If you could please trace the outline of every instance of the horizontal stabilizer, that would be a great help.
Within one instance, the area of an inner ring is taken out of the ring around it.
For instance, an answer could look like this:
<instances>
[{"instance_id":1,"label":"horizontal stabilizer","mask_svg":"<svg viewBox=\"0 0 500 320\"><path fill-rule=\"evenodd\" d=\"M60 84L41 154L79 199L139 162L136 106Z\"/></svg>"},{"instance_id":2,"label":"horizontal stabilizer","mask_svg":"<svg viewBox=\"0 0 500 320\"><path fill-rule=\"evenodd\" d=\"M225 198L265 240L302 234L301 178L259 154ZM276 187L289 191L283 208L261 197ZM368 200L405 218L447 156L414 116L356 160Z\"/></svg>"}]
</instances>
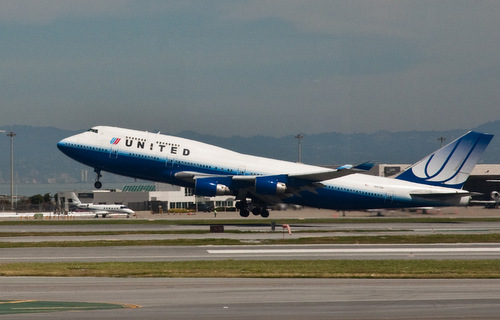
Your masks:
<instances>
[{"instance_id":1,"label":"horizontal stabilizer","mask_svg":"<svg viewBox=\"0 0 500 320\"><path fill-rule=\"evenodd\" d=\"M470 195L470 193L466 191L462 192L452 193L410 193L410 196L415 197L421 198L429 200L448 198L461 197Z\"/></svg>"}]
</instances>

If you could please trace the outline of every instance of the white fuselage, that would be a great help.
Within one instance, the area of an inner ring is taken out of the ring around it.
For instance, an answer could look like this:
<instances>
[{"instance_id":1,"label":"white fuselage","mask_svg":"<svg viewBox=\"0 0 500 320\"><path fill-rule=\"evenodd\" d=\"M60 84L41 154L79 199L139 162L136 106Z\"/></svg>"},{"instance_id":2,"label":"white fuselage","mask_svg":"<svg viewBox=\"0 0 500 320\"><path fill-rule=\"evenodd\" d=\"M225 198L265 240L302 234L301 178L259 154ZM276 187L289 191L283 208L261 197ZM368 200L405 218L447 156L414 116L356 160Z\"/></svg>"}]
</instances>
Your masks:
<instances>
[{"instance_id":1,"label":"white fuselage","mask_svg":"<svg viewBox=\"0 0 500 320\"><path fill-rule=\"evenodd\" d=\"M238 176L303 175L331 171L331 169L298 163L248 155L192 140L160 134L113 127L97 126L88 131L67 138L59 142L58 147L68 156L82 163L97 169L131 177L174 184L193 188L193 183L178 178L178 173L190 173L211 176ZM343 210L399 207L444 206L466 204L470 198L465 190L423 184L388 178L356 173L322 181L313 191L302 190L283 199L286 202L322 208L339 209ZM457 196L447 198L415 197L416 194L454 194Z\"/></svg>"},{"instance_id":2,"label":"white fuselage","mask_svg":"<svg viewBox=\"0 0 500 320\"><path fill-rule=\"evenodd\" d=\"M134 211L124 205L106 205L87 203L79 203L76 207L81 210L89 211L99 213L120 213L130 215L130 214L134 214Z\"/></svg>"}]
</instances>

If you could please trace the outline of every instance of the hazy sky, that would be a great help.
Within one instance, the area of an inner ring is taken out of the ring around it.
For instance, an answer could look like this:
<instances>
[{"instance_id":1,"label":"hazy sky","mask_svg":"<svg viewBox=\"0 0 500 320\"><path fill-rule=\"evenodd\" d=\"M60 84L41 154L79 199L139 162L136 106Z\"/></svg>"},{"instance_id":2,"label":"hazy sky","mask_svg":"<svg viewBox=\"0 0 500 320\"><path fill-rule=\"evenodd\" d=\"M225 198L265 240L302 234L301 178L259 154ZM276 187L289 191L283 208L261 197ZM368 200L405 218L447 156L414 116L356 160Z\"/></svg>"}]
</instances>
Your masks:
<instances>
[{"instance_id":1,"label":"hazy sky","mask_svg":"<svg viewBox=\"0 0 500 320\"><path fill-rule=\"evenodd\" d=\"M99 124L112 125L173 133L190 130L222 136L285 135L298 133L399 131L403 130L466 129L500 117L500 1L378 0L315 1L311 0L194 1L56 0L2 0L0 7L0 126L16 124L82 129Z\"/></svg>"}]
</instances>

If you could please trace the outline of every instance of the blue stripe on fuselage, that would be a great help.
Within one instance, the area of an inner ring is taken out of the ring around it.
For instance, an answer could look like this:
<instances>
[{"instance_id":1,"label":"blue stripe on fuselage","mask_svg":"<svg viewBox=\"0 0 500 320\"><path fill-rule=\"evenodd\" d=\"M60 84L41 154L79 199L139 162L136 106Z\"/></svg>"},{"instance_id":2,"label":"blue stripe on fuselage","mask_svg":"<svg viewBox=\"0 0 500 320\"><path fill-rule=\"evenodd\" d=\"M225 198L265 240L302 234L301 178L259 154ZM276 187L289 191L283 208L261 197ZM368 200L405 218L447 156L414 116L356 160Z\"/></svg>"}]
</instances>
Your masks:
<instances>
[{"instance_id":1,"label":"blue stripe on fuselage","mask_svg":"<svg viewBox=\"0 0 500 320\"><path fill-rule=\"evenodd\" d=\"M295 196L285 199L284 202L292 204L336 210L360 210L380 208L401 208L408 207L410 202L412 207L419 207L436 206L443 205L438 202L434 203L430 201L419 201L400 198L395 197L395 195L383 193L371 194L355 189L349 190L340 190L328 187L316 189L316 193L305 191L301 192L299 196Z\"/></svg>"},{"instance_id":2,"label":"blue stripe on fuselage","mask_svg":"<svg viewBox=\"0 0 500 320\"><path fill-rule=\"evenodd\" d=\"M181 180L174 177L175 173L183 171L191 171L194 169L198 172L202 173L223 175L228 173L225 172L207 168L194 167L174 160L172 166L168 167L166 159L146 154L132 153L120 153L112 154L110 149L101 148L76 144L67 145L61 142L56 146L65 154L69 157L88 166L112 173L139 179L149 180L173 184L188 187L193 187L194 185L184 180Z\"/></svg>"}]
</instances>

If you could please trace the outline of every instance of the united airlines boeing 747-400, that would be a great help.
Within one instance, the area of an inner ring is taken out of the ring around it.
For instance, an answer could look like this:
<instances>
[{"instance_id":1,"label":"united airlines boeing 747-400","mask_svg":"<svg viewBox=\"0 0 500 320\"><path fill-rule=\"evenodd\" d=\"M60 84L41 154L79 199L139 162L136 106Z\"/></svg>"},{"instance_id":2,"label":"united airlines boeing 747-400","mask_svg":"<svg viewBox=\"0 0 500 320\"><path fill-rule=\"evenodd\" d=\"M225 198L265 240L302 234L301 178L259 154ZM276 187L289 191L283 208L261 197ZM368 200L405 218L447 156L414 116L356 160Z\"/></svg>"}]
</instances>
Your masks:
<instances>
[{"instance_id":1,"label":"united airlines boeing 747-400","mask_svg":"<svg viewBox=\"0 0 500 320\"><path fill-rule=\"evenodd\" d=\"M282 202L320 208L348 210L387 208L455 206L469 204L472 195L462 187L493 135L471 131L414 164L394 178L374 176L361 173L371 167L368 163L355 167L348 165L333 169L248 155L188 139L155 133L105 126L96 126L85 132L63 139L57 145L62 152L71 158L93 168L97 175L95 187L101 188L101 172L105 171L125 176L193 188L195 194L205 196L234 195L237 201L236 206L242 216L246 217L251 213L265 217L269 216L267 206Z\"/></svg>"}]
</instances>

